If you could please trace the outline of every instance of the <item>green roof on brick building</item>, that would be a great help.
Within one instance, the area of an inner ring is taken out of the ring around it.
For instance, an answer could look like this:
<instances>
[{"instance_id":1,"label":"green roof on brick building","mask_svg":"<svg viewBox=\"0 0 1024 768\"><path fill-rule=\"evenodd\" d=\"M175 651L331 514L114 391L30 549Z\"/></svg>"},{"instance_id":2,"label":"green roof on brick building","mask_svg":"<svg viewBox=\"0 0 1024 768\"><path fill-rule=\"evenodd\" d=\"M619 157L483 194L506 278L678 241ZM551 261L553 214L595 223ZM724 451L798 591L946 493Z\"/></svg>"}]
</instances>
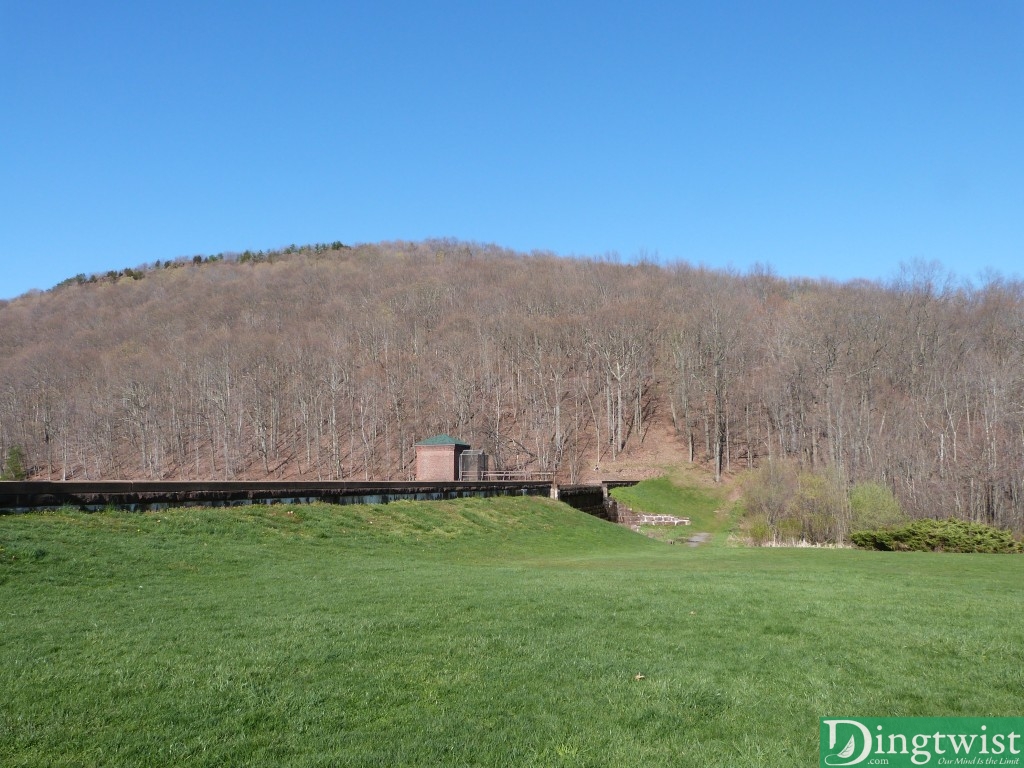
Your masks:
<instances>
[{"instance_id":1,"label":"green roof on brick building","mask_svg":"<svg viewBox=\"0 0 1024 768\"><path fill-rule=\"evenodd\" d=\"M415 444L424 446L435 445L452 445L469 448L469 444L461 440L454 438L447 434L440 434L419 442Z\"/></svg>"}]
</instances>

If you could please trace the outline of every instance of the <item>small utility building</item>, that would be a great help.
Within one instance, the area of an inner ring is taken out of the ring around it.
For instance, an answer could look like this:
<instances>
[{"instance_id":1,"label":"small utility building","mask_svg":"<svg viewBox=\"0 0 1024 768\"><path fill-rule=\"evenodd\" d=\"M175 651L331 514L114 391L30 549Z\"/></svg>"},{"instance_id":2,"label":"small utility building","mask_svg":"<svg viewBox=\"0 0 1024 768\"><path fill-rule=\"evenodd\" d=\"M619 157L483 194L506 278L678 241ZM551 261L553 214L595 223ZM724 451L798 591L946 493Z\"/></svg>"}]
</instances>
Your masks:
<instances>
[{"instance_id":1,"label":"small utility building","mask_svg":"<svg viewBox=\"0 0 1024 768\"><path fill-rule=\"evenodd\" d=\"M469 445L446 434L442 434L430 438L416 444L416 481L454 481L460 478L460 458L463 453L469 450Z\"/></svg>"}]
</instances>

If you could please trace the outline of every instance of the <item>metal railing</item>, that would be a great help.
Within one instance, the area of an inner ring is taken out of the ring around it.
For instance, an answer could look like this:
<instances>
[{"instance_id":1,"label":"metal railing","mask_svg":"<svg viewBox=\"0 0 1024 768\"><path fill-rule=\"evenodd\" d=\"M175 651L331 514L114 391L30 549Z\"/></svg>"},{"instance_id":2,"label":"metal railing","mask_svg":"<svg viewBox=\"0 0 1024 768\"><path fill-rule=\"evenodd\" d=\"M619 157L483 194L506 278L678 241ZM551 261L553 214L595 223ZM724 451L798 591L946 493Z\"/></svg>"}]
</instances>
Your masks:
<instances>
[{"instance_id":1,"label":"metal railing","mask_svg":"<svg viewBox=\"0 0 1024 768\"><path fill-rule=\"evenodd\" d=\"M525 470L503 470L501 471L490 471L483 473L483 479L487 481L506 481L549 482L553 480L554 472L544 472Z\"/></svg>"}]
</instances>

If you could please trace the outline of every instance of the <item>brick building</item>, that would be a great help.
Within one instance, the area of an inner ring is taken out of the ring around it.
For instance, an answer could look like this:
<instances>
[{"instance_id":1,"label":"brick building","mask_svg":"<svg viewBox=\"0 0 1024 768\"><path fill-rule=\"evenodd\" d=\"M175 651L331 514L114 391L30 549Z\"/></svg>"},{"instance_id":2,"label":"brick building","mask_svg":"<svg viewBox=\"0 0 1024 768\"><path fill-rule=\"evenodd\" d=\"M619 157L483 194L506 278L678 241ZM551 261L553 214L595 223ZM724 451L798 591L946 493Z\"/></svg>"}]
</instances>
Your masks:
<instances>
[{"instance_id":1,"label":"brick building","mask_svg":"<svg viewBox=\"0 0 1024 768\"><path fill-rule=\"evenodd\" d=\"M415 444L416 456L416 481L454 481L459 479L460 455L471 447L469 445L446 434L441 434Z\"/></svg>"}]
</instances>

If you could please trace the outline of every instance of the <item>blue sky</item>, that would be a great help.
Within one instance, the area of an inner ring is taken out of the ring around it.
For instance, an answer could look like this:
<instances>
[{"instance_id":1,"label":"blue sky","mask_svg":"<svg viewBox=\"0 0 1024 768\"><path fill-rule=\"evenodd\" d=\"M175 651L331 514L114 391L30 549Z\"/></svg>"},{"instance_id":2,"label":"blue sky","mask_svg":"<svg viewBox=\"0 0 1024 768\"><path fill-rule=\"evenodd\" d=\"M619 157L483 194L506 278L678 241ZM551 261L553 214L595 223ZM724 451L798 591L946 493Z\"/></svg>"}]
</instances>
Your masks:
<instances>
[{"instance_id":1,"label":"blue sky","mask_svg":"<svg viewBox=\"0 0 1024 768\"><path fill-rule=\"evenodd\" d=\"M0 1L0 299L51 286L67 277L184 256L338 240L348 243L450 237L568 255L644 256L743 271L760 262L784 276L888 279L906 262L935 260L965 279L992 270L1011 278L1024 272L1024 4L1018 0L940 1L604 2L198 2Z\"/></svg>"}]
</instances>

